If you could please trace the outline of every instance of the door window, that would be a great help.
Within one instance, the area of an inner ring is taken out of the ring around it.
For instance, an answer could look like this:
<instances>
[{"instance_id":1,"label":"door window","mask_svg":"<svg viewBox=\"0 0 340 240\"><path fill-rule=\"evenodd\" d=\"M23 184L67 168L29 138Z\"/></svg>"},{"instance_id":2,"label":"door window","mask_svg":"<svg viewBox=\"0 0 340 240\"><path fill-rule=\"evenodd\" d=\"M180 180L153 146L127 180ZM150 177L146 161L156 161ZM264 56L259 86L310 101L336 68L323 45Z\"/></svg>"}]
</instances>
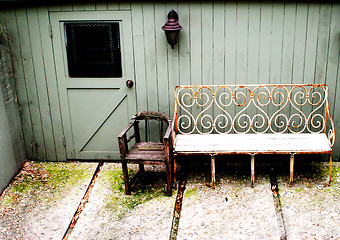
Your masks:
<instances>
[{"instance_id":1,"label":"door window","mask_svg":"<svg viewBox=\"0 0 340 240\"><path fill-rule=\"evenodd\" d=\"M119 27L119 22L105 21L74 21L70 22L65 22L66 45L68 65L68 72L70 77L84 77L88 78L95 77L114 77L118 78L122 77L120 42Z\"/></svg>"}]
</instances>

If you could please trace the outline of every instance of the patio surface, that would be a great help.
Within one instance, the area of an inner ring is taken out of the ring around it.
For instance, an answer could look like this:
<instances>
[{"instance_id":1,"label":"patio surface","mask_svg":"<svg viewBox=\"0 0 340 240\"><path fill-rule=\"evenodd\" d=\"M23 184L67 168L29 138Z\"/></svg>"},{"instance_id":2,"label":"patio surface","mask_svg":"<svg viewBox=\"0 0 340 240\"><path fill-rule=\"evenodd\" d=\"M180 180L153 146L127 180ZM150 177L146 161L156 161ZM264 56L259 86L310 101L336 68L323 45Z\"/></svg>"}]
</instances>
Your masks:
<instances>
[{"instance_id":1,"label":"patio surface","mask_svg":"<svg viewBox=\"0 0 340 240\"><path fill-rule=\"evenodd\" d=\"M173 197L167 197L165 193L165 176L161 168L148 166L142 182L138 182L130 196L125 196L120 164L106 162L102 164L82 162L52 163L27 162L0 198L0 239L177 239L316 239L340 239L340 162L333 163L333 182L331 186L326 186L328 174L328 163L317 161L312 157L297 158L295 165L295 179L293 187L288 187L289 175L289 158L274 155L256 159L256 180L254 188L250 188L250 160L242 156L217 158L216 163L217 184L215 189L210 187L209 158L196 159L190 158L182 159L183 175L179 182L183 184L178 193L183 195L181 211L174 211L176 201L177 189L173 191ZM278 187L278 198L272 193L273 178ZM137 167L132 165L130 171L136 171Z\"/></svg>"}]
</instances>

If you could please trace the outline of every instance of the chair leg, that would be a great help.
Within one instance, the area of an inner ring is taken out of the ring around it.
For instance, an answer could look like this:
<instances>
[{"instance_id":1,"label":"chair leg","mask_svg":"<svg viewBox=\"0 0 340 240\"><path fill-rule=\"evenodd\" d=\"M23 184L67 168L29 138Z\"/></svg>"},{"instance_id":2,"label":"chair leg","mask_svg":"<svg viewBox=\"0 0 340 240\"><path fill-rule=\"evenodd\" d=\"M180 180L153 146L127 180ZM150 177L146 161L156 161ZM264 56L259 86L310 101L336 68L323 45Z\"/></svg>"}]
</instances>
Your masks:
<instances>
[{"instance_id":1,"label":"chair leg","mask_svg":"<svg viewBox=\"0 0 340 240\"><path fill-rule=\"evenodd\" d=\"M171 180L170 178L171 182L171 188L172 190L174 186L175 176L175 159L173 155L170 155L170 166Z\"/></svg>"},{"instance_id":2,"label":"chair leg","mask_svg":"<svg viewBox=\"0 0 340 240\"><path fill-rule=\"evenodd\" d=\"M124 179L125 187L125 193L126 195L130 195L131 193L131 191L129 181L128 170L126 160L122 160L122 166Z\"/></svg>"},{"instance_id":3,"label":"chair leg","mask_svg":"<svg viewBox=\"0 0 340 240\"><path fill-rule=\"evenodd\" d=\"M290 163L290 177L289 186L291 187L293 183L294 175L294 155L296 154L292 153L291 152Z\"/></svg>"},{"instance_id":4,"label":"chair leg","mask_svg":"<svg viewBox=\"0 0 340 240\"><path fill-rule=\"evenodd\" d=\"M139 169L140 173L144 173L145 170L144 165L145 164L139 164Z\"/></svg>"},{"instance_id":5,"label":"chair leg","mask_svg":"<svg viewBox=\"0 0 340 240\"><path fill-rule=\"evenodd\" d=\"M170 162L171 170L171 186L174 187L174 182L176 186L175 179L175 159L172 155L171 160L171 164Z\"/></svg>"},{"instance_id":6,"label":"chair leg","mask_svg":"<svg viewBox=\"0 0 340 240\"><path fill-rule=\"evenodd\" d=\"M166 166L166 174L167 190L167 195L170 196L172 195L172 182L171 177L172 179L171 168L171 164L169 160L168 160L165 162Z\"/></svg>"},{"instance_id":7,"label":"chair leg","mask_svg":"<svg viewBox=\"0 0 340 240\"><path fill-rule=\"evenodd\" d=\"M211 154L211 187L214 188L215 188L215 154Z\"/></svg>"},{"instance_id":8,"label":"chair leg","mask_svg":"<svg viewBox=\"0 0 340 240\"><path fill-rule=\"evenodd\" d=\"M255 179L255 154L251 154L251 185L252 189L254 187Z\"/></svg>"},{"instance_id":9,"label":"chair leg","mask_svg":"<svg viewBox=\"0 0 340 240\"><path fill-rule=\"evenodd\" d=\"M332 178L332 159L333 153L330 153L330 164L329 168L330 172L328 186L332 185L331 184Z\"/></svg>"},{"instance_id":10,"label":"chair leg","mask_svg":"<svg viewBox=\"0 0 340 240\"><path fill-rule=\"evenodd\" d=\"M177 185L177 181L176 174L177 176L176 167L176 157L174 154L173 161L173 167L172 172L173 170L173 182L176 187Z\"/></svg>"}]
</instances>

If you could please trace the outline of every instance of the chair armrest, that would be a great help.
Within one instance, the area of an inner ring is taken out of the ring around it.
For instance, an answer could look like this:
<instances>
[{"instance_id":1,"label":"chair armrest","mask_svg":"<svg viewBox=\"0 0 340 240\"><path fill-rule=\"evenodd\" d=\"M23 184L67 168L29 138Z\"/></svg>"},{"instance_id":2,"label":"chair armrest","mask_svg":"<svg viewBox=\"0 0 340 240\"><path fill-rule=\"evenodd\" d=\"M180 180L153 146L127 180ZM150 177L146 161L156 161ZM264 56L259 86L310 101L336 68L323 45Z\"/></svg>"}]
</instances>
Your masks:
<instances>
[{"instance_id":1,"label":"chair armrest","mask_svg":"<svg viewBox=\"0 0 340 240\"><path fill-rule=\"evenodd\" d=\"M128 134L127 133L134 124L135 123L132 123L128 124L128 126L118 135L118 139L120 139L124 137L124 135Z\"/></svg>"},{"instance_id":2,"label":"chair armrest","mask_svg":"<svg viewBox=\"0 0 340 240\"><path fill-rule=\"evenodd\" d=\"M173 149L172 142L172 125L170 121L169 122L168 127L165 134L164 138L164 142L165 152L166 158L169 164L171 162Z\"/></svg>"},{"instance_id":3,"label":"chair armrest","mask_svg":"<svg viewBox=\"0 0 340 240\"><path fill-rule=\"evenodd\" d=\"M118 136L118 140L120 152L121 160L123 161L125 159L126 155L128 152L128 147L127 132L134 126L134 122L131 122Z\"/></svg>"},{"instance_id":4,"label":"chair armrest","mask_svg":"<svg viewBox=\"0 0 340 240\"><path fill-rule=\"evenodd\" d=\"M169 123L168 127L164 136L164 141L169 141L169 140L171 137L172 128L172 124L170 123Z\"/></svg>"}]
</instances>

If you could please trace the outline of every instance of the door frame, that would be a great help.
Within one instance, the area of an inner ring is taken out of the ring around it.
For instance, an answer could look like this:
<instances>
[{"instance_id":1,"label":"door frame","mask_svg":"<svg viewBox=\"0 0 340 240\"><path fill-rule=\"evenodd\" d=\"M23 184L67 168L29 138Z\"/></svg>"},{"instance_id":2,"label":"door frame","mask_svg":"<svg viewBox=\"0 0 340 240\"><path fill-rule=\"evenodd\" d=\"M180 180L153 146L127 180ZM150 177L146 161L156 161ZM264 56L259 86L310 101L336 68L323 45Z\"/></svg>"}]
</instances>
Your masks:
<instances>
[{"instance_id":1,"label":"door frame","mask_svg":"<svg viewBox=\"0 0 340 240\"><path fill-rule=\"evenodd\" d=\"M120 22L120 40L121 52L122 78L127 80L132 78L135 82L133 46L132 37L132 30L131 11L86 11L78 12L66 11L64 12L49 12L49 17L55 66L57 87L63 128L64 145L66 149L66 158L79 160L84 159L96 159L96 154L93 154L93 157L89 156L83 156L75 147L75 142L73 138L71 116L70 116L68 99L63 98L61 92L66 90L67 87L64 85L64 80L60 81L60 79L64 79L68 77L68 72L66 48L64 25L63 22L70 21L116 21ZM127 98L128 110L127 108L128 113L136 113L137 105L136 92L135 87L125 90L129 91L129 97ZM78 78L81 82L91 81L91 78ZM103 82L106 82L113 78L103 78ZM95 88L102 88L101 83L98 83ZM110 158L111 154L106 154L106 158ZM63 60L62 64L58 63L61 59ZM115 158L119 159L117 153ZM114 135L111 141L115 140ZM57 50L61 48L62 52ZM73 78L72 79L77 80L77 78Z\"/></svg>"}]
</instances>

